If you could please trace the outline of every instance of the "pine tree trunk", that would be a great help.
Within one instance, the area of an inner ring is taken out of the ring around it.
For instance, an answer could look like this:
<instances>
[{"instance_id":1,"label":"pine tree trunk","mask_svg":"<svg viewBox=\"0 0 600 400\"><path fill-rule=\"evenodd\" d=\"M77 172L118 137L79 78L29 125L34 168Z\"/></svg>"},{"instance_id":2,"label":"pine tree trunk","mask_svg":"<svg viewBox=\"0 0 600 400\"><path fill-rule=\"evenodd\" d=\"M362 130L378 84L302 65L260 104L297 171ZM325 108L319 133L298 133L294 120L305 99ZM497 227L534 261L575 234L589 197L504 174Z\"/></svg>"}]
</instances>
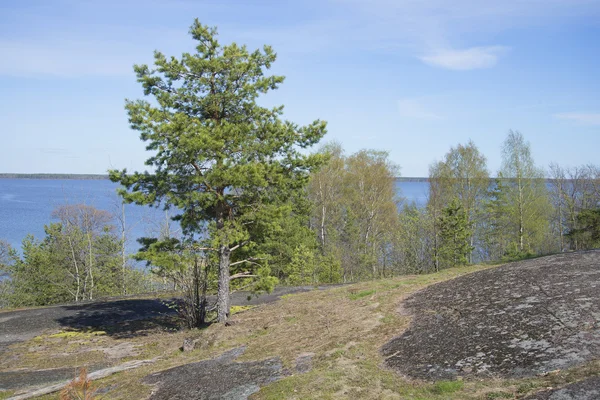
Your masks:
<instances>
[{"instance_id":1,"label":"pine tree trunk","mask_svg":"<svg viewBox=\"0 0 600 400\"><path fill-rule=\"evenodd\" d=\"M228 319L230 312L230 262L231 250L225 239L221 238L221 242L218 248L219 265L218 270L217 312L217 322L224 323ZM223 232L226 227L226 204L221 203L217 205L216 218L216 225L217 231ZM221 196L224 194L224 189L218 189Z\"/></svg>"},{"instance_id":2,"label":"pine tree trunk","mask_svg":"<svg viewBox=\"0 0 600 400\"><path fill-rule=\"evenodd\" d=\"M219 268L217 308L217 322L224 322L228 319L230 311L230 299L229 295L230 279L229 267L230 265L230 251L229 247L225 245L221 245L219 249Z\"/></svg>"}]
</instances>

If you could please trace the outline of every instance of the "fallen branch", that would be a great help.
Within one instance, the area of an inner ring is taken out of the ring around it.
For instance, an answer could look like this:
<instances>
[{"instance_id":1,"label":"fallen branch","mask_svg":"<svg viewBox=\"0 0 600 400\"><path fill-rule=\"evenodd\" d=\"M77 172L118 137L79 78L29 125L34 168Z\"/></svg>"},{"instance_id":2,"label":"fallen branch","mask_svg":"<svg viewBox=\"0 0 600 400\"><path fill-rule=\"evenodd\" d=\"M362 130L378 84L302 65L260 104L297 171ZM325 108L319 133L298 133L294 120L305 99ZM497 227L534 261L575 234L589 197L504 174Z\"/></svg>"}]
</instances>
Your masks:
<instances>
[{"instance_id":1,"label":"fallen branch","mask_svg":"<svg viewBox=\"0 0 600 400\"><path fill-rule=\"evenodd\" d=\"M101 379L116 373L137 368L143 365L150 364L156 362L158 358L147 360L139 360L126 362L120 365L99 370L88 374L88 379L93 380ZM34 389L14 396L7 399L8 400L22 400L40 396L56 392L62 389L73 380L68 380L41 388Z\"/></svg>"}]
</instances>

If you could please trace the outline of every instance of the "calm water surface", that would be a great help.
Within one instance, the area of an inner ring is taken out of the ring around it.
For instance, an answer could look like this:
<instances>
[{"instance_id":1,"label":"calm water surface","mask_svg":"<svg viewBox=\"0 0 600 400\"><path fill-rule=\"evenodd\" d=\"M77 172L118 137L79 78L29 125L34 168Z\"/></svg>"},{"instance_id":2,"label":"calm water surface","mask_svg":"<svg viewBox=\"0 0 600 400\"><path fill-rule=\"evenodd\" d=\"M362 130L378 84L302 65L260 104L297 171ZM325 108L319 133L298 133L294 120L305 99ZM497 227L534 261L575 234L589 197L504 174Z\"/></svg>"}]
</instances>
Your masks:
<instances>
[{"instance_id":1,"label":"calm water surface","mask_svg":"<svg viewBox=\"0 0 600 400\"><path fill-rule=\"evenodd\" d=\"M120 211L120 202L115 192L118 185L108 180L83 180L71 179L65 180L43 179L0 179L0 239L7 240L13 247L20 249L22 238L31 233L38 239L44 238L44 225L53 222L51 215L53 210L57 207L66 204L84 204L115 213ZM128 250L132 253L136 251L138 246L134 239L145 236L153 236L158 231L160 223L165 217L164 212L153 208L130 205L126 205L126 216L129 232ZM424 182L397 182L396 186L400 195L407 202L414 202L418 205L424 205L426 201L428 184Z\"/></svg>"},{"instance_id":2,"label":"calm water surface","mask_svg":"<svg viewBox=\"0 0 600 400\"><path fill-rule=\"evenodd\" d=\"M4 239L16 248L20 248L22 239L28 234L32 234L38 239L44 238L44 225L54 222L51 215L56 207L67 204L85 204L114 213L121 211L121 204L116 192L118 185L108 180L78 180L72 179L64 180L42 179L0 179L0 239ZM132 251L138 248L135 238L146 236L157 230L164 215L160 210L132 205L126 205L125 213L130 237L128 248Z\"/></svg>"}]
</instances>

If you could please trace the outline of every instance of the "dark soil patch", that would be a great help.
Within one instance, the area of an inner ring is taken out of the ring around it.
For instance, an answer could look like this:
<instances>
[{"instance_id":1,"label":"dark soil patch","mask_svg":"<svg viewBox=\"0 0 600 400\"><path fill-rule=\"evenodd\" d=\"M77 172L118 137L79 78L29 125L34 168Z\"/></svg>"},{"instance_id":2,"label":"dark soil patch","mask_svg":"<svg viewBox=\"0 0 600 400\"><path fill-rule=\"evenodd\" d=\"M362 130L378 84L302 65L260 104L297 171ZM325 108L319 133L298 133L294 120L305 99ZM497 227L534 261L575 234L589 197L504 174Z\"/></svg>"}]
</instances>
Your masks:
<instances>
[{"instance_id":1,"label":"dark soil patch","mask_svg":"<svg viewBox=\"0 0 600 400\"><path fill-rule=\"evenodd\" d=\"M596 400L600 399L600 377L593 377L582 381L568 385L562 388L539 392L534 395L528 397L524 400Z\"/></svg>"},{"instance_id":2,"label":"dark soil patch","mask_svg":"<svg viewBox=\"0 0 600 400\"><path fill-rule=\"evenodd\" d=\"M431 286L411 296L403 305L414 317L411 326L405 333L387 343L382 350L388 366L410 377L437 380L472 375L476 376L523 377L578 365L600 357L600 250L556 255L518 262L472 274Z\"/></svg>"},{"instance_id":3,"label":"dark soil patch","mask_svg":"<svg viewBox=\"0 0 600 400\"><path fill-rule=\"evenodd\" d=\"M277 380L288 374L278 357L257 361L237 363L233 361L244 352L245 348L241 347L227 352L217 358L184 365L149 375L142 381L145 383L158 385L149 398L155 400L200 400L227 399L231 400L246 399L252 394L258 391L260 387Z\"/></svg>"}]
</instances>

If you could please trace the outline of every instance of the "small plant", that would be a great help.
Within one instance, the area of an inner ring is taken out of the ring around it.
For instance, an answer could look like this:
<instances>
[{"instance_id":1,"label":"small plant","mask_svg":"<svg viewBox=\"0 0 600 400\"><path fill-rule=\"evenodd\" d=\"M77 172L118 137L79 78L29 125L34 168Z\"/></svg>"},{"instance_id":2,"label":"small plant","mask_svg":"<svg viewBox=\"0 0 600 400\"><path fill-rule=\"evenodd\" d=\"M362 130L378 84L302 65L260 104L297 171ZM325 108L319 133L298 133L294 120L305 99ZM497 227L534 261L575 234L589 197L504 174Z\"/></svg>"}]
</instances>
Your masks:
<instances>
[{"instance_id":1,"label":"small plant","mask_svg":"<svg viewBox=\"0 0 600 400\"><path fill-rule=\"evenodd\" d=\"M96 399L95 395L97 390L93 385L91 380L88 377L87 370L85 367L80 369L79 377L76 378L68 384L65 387L60 393L60 400L92 400Z\"/></svg>"}]
</instances>

